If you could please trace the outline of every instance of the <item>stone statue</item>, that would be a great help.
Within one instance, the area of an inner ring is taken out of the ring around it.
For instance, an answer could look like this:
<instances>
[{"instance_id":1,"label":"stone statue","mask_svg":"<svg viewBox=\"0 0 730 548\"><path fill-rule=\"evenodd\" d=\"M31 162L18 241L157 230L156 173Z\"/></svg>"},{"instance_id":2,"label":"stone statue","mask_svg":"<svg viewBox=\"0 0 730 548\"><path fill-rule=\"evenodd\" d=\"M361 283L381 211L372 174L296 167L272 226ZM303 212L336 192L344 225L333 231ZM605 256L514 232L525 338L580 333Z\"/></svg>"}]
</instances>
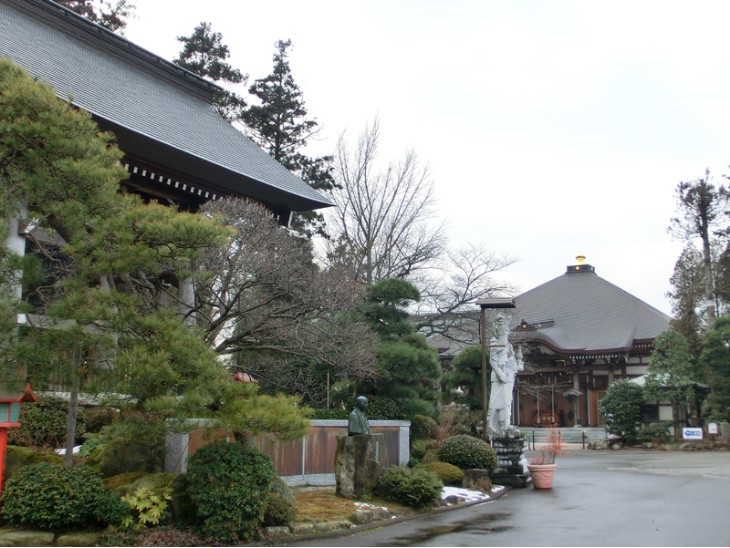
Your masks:
<instances>
[{"instance_id":1,"label":"stone statue","mask_svg":"<svg viewBox=\"0 0 730 548\"><path fill-rule=\"evenodd\" d=\"M496 337L492 337L490 345L491 387L489 402L489 418L488 423L491 434L497 437L503 436L506 429L511 426L511 413L514 383L517 372L523 370L524 366L520 349L515 353L511 344L508 339L509 322L510 316L499 315L496 321Z\"/></svg>"},{"instance_id":2,"label":"stone statue","mask_svg":"<svg viewBox=\"0 0 730 548\"><path fill-rule=\"evenodd\" d=\"M349 416L348 427L348 436L371 434L366 412L368 407L368 399L364 396L358 396L355 406Z\"/></svg>"}]
</instances>

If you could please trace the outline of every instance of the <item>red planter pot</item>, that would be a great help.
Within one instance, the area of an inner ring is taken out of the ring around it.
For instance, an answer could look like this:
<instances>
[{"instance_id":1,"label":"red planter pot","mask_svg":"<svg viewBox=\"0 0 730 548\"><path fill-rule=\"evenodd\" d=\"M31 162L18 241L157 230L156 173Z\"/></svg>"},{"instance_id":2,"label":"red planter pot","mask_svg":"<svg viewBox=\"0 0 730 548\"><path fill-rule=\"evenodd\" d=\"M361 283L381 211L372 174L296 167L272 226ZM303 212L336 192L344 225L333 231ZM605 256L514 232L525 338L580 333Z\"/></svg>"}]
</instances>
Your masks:
<instances>
[{"instance_id":1,"label":"red planter pot","mask_svg":"<svg viewBox=\"0 0 730 548\"><path fill-rule=\"evenodd\" d=\"M532 478L534 489L547 489L552 488L555 473L557 465L555 464L528 464L528 469Z\"/></svg>"}]
</instances>

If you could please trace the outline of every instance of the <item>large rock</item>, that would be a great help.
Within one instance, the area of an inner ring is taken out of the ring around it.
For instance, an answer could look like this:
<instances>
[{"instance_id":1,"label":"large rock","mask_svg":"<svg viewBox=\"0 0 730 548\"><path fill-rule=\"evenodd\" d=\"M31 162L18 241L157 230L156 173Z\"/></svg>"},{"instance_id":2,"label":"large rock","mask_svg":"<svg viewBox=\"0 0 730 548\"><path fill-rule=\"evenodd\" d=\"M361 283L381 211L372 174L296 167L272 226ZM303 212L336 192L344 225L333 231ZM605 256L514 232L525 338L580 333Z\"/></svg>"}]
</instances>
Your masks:
<instances>
[{"instance_id":1,"label":"large rock","mask_svg":"<svg viewBox=\"0 0 730 548\"><path fill-rule=\"evenodd\" d=\"M335 459L336 495L352 499L361 499L371 496L378 480L385 470L387 459L387 449L383 434L368 434L370 435L341 436L337 437L337 447Z\"/></svg>"}]
</instances>

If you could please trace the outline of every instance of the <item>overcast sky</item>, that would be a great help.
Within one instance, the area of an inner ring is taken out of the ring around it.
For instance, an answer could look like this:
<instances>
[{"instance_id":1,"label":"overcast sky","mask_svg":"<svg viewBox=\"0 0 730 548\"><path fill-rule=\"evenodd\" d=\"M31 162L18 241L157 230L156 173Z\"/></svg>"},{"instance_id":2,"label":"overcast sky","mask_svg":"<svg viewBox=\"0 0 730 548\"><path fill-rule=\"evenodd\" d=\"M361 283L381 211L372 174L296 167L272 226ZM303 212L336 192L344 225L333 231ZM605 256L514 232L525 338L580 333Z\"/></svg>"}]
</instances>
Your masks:
<instances>
[{"instance_id":1,"label":"overcast sky","mask_svg":"<svg viewBox=\"0 0 730 548\"><path fill-rule=\"evenodd\" d=\"M392 0L360 2L344 0L136 0L136 17L128 23L127 38L169 60L180 52L179 35L190 35L197 24L209 21L231 50L231 64L255 80L271 73L275 41L292 39L290 65L310 113L323 127L314 150L319 154L331 153L343 130L353 141L376 116L380 118L383 160L400 158L409 147L430 167L437 194L437 203L455 247L470 241L522 259L504 272L504 278L519 288L518 294L563 274L577 254L585 254L598 275L666 313L672 312L665 295L682 243L672 239L665 231L675 211L675 188L680 181L695 180L709 168L718 184L730 170L730 84L730 48L726 45L730 2L618 1Z\"/></svg>"}]
</instances>

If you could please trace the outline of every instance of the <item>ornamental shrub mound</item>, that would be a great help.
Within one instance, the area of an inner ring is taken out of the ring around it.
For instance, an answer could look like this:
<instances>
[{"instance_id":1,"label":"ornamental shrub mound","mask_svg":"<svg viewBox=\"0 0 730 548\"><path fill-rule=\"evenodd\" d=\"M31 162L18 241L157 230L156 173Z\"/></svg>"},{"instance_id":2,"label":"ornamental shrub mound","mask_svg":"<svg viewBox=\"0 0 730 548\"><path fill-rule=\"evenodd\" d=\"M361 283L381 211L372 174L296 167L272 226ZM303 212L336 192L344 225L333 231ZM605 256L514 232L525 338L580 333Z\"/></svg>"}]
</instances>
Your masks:
<instances>
[{"instance_id":1,"label":"ornamental shrub mound","mask_svg":"<svg viewBox=\"0 0 730 548\"><path fill-rule=\"evenodd\" d=\"M436 439L438 435L438 423L431 417L424 415L416 415L411 418L411 435L414 440Z\"/></svg>"},{"instance_id":2,"label":"ornamental shrub mound","mask_svg":"<svg viewBox=\"0 0 730 548\"><path fill-rule=\"evenodd\" d=\"M641 386L629 380L623 379L614 382L610 385L600 403L600 410L606 418L608 432L621 437L626 444L632 445L637 442L638 430L641 420L642 412L641 408L644 402L644 392Z\"/></svg>"},{"instance_id":3,"label":"ornamental shrub mound","mask_svg":"<svg viewBox=\"0 0 730 548\"><path fill-rule=\"evenodd\" d=\"M431 471L439 477L445 486L446 485L456 486L461 485L465 473L458 467L448 463L439 461L419 465L422 469Z\"/></svg>"},{"instance_id":4,"label":"ornamental shrub mound","mask_svg":"<svg viewBox=\"0 0 730 548\"><path fill-rule=\"evenodd\" d=\"M278 493L271 491L265 494L266 498L264 508L264 512L262 524L266 527L273 526L282 526L287 525L293 521L296 515L296 506L294 501Z\"/></svg>"},{"instance_id":5,"label":"ornamental shrub mound","mask_svg":"<svg viewBox=\"0 0 730 548\"><path fill-rule=\"evenodd\" d=\"M47 463L41 463L20 468L8 482L4 490L2 501L2 517L9 525L36 527L47 531L60 532L76 527L102 527L119 524L131 509L115 494L104 486L101 476L89 467L79 465L68 468Z\"/></svg>"},{"instance_id":6,"label":"ornamental shrub mound","mask_svg":"<svg viewBox=\"0 0 730 548\"><path fill-rule=\"evenodd\" d=\"M432 505L440 498L443 486L442 482L433 472L419 467L415 468L390 467L386 470L377 483L375 491L379 495L391 501L418 509L425 508Z\"/></svg>"},{"instance_id":7,"label":"ornamental shrub mound","mask_svg":"<svg viewBox=\"0 0 730 548\"><path fill-rule=\"evenodd\" d=\"M497 461L494 451L490 445L483 440L467 435L458 435L448 437L444 440L439 448L439 456L440 460L458 467L463 470L470 469L485 469L491 475L496 467Z\"/></svg>"},{"instance_id":8,"label":"ornamental shrub mound","mask_svg":"<svg viewBox=\"0 0 730 548\"><path fill-rule=\"evenodd\" d=\"M220 541L232 543L250 540L256 536L263 519L266 494L276 474L270 459L255 448L239 442L230 443L222 441L204 446L193 455L189 461L187 475L188 493L193 502L198 517L202 520L204 532Z\"/></svg>"}]
</instances>

